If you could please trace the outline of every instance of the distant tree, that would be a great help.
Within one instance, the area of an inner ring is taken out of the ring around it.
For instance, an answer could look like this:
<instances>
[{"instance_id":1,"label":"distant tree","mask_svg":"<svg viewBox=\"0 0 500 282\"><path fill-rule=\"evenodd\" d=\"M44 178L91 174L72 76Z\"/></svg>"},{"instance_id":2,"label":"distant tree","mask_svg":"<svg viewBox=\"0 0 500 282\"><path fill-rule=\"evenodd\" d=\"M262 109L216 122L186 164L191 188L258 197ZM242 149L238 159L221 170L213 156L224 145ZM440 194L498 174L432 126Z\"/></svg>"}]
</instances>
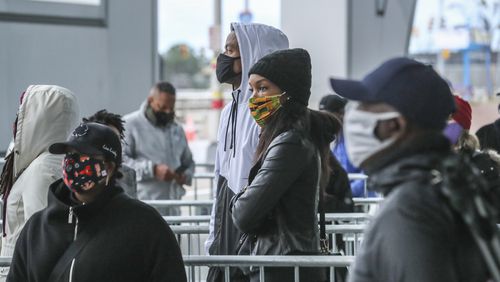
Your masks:
<instances>
[{"instance_id":1,"label":"distant tree","mask_svg":"<svg viewBox=\"0 0 500 282\"><path fill-rule=\"evenodd\" d=\"M176 44L169 49L166 53L161 56L162 58L162 79L169 81L174 84L175 87L180 88L207 88L209 85L209 76L203 73L203 70L208 63L207 59L204 56L202 51L200 55L197 55L191 47L186 44Z\"/></svg>"}]
</instances>

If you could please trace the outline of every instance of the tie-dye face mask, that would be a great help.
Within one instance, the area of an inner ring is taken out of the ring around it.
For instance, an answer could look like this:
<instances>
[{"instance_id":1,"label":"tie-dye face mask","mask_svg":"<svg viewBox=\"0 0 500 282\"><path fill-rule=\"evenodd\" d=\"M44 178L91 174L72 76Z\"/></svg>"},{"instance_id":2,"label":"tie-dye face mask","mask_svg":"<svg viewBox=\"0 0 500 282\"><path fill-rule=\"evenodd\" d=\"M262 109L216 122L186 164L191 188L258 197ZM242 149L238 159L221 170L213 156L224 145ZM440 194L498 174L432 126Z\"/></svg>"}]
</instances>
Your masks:
<instances>
[{"instance_id":1,"label":"tie-dye face mask","mask_svg":"<svg viewBox=\"0 0 500 282\"><path fill-rule=\"evenodd\" d=\"M78 193L85 193L93 188L103 179L108 175L103 161L85 155L81 155L76 153L67 153L63 161L63 180L67 187L71 190Z\"/></svg>"},{"instance_id":2,"label":"tie-dye face mask","mask_svg":"<svg viewBox=\"0 0 500 282\"><path fill-rule=\"evenodd\" d=\"M281 97L284 93L283 94L271 96L259 97L253 97L249 99L249 107L252 116L260 127L264 127L271 116L280 109L282 105L280 101Z\"/></svg>"}]
</instances>

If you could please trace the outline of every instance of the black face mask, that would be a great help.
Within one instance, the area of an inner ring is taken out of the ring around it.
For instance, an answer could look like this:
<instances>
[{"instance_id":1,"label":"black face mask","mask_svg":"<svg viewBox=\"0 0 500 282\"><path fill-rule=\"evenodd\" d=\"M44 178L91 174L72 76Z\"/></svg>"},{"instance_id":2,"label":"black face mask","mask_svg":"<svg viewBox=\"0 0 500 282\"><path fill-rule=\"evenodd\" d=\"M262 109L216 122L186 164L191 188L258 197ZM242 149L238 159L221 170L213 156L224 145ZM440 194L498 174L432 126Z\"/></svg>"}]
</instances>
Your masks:
<instances>
[{"instance_id":1,"label":"black face mask","mask_svg":"<svg viewBox=\"0 0 500 282\"><path fill-rule=\"evenodd\" d=\"M165 126L173 121L175 116L175 113L173 112L165 113L167 112L154 112L154 114L156 118L157 125L161 126Z\"/></svg>"},{"instance_id":2,"label":"black face mask","mask_svg":"<svg viewBox=\"0 0 500 282\"><path fill-rule=\"evenodd\" d=\"M242 73L235 73L233 69L234 61L238 60L241 58L239 57L230 57L226 55L221 53L218 57L217 59L216 70L216 74L217 78L220 83L231 83L237 76L241 74Z\"/></svg>"},{"instance_id":3,"label":"black face mask","mask_svg":"<svg viewBox=\"0 0 500 282\"><path fill-rule=\"evenodd\" d=\"M175 112L165 113L167 112L157 112L153 110L150 106L148 106L145 113L148 120L154 124L154 125L163 127L170 123L174 120L175 116Z\"/></svg>"}]
</instances>

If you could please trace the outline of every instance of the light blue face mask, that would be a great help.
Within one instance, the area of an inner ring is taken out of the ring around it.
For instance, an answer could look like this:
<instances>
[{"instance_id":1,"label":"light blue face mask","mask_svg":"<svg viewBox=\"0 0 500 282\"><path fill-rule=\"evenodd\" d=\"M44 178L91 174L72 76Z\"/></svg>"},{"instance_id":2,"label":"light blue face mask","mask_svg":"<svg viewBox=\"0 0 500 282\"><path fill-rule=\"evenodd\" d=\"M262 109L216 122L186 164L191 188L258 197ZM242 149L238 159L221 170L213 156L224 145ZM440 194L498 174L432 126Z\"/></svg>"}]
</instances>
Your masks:
<instances>
[{"instance_id":1,"label":"light blue face mask","mask_svg":"<svg viewBox=\"0 0 500 282\"><path fill-rule=\"evenodd\" d=\"M458 142L460 136L464 130L459 124L455 122L450 122L445 128L443 132L444 134L448 139L451 143L452 145L456 145Z\"/></svg>"}]
</instances>

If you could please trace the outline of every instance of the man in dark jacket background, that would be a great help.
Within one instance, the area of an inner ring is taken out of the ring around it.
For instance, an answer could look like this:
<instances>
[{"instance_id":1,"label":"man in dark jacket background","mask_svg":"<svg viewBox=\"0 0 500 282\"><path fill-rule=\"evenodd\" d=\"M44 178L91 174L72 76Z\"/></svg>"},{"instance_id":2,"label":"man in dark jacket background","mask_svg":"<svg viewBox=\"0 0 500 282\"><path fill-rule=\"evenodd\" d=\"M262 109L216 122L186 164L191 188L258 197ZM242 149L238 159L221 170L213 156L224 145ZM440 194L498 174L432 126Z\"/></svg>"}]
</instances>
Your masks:
<instances>
[{"instance_id":1,"label":"man in dark jacket background","mask_svg":"<svg viewBox=\"0 0 500 282\"><path fill-rule=\"evenodd\" d=\"M494 150L500 154L500 119L497 120L480 128L476 133L479 140L481 149L490 149ZM500 114L500 105L499 103L498 108ZM498 93L497 96L500 97L500 93Z\"/></svg>"},{"instance_id":2,"label":"man in dark jacket background","mask_svg":"<svg viewBox=\"0 0 500 282\"><path fill-rule=\"evenodd\" d=\"M21 233L15 249L10 271L7 281L121 281L187 281L180 250L173 233L158 212L149 206L124 194L123 189L116 185L116 178L119 174L118 169L121 164L122 151L119 137L110 127L96 123L83 123L75 129L67 142L50 145L49 152L57 154L65 154L63 165L63 178L53 183L49 189L48 207L32 216Z\"/></svg>"},{"instance_id":3,"label":"man in dark jacket background","mask_svg":"<svg viewBox=\"0 0 500 282\"><path fill-rule=\"evenodd\" d=\"M448 118L455 108L453 97L447 84L431 67L407 58L396 58L386 62L369 74L361 81L331 80L332 87L338 94L355 101L348 104L344 121L344 131L348 155L353 164L361 167L370 177L370 187L382 193L386 198L382 206L365 231L363 245L350 272L350 281L382 281L386 282L419 281L435 282L442 281L487 281L487 272L480 253L468 229L455 211L443 197L442 188L450 189L442 179L448 179L448 171L442 169L443 161L454 157L449 142L442 133ZM461 174L469 173L465 169Z\"/></svg>"}]
</instances>

